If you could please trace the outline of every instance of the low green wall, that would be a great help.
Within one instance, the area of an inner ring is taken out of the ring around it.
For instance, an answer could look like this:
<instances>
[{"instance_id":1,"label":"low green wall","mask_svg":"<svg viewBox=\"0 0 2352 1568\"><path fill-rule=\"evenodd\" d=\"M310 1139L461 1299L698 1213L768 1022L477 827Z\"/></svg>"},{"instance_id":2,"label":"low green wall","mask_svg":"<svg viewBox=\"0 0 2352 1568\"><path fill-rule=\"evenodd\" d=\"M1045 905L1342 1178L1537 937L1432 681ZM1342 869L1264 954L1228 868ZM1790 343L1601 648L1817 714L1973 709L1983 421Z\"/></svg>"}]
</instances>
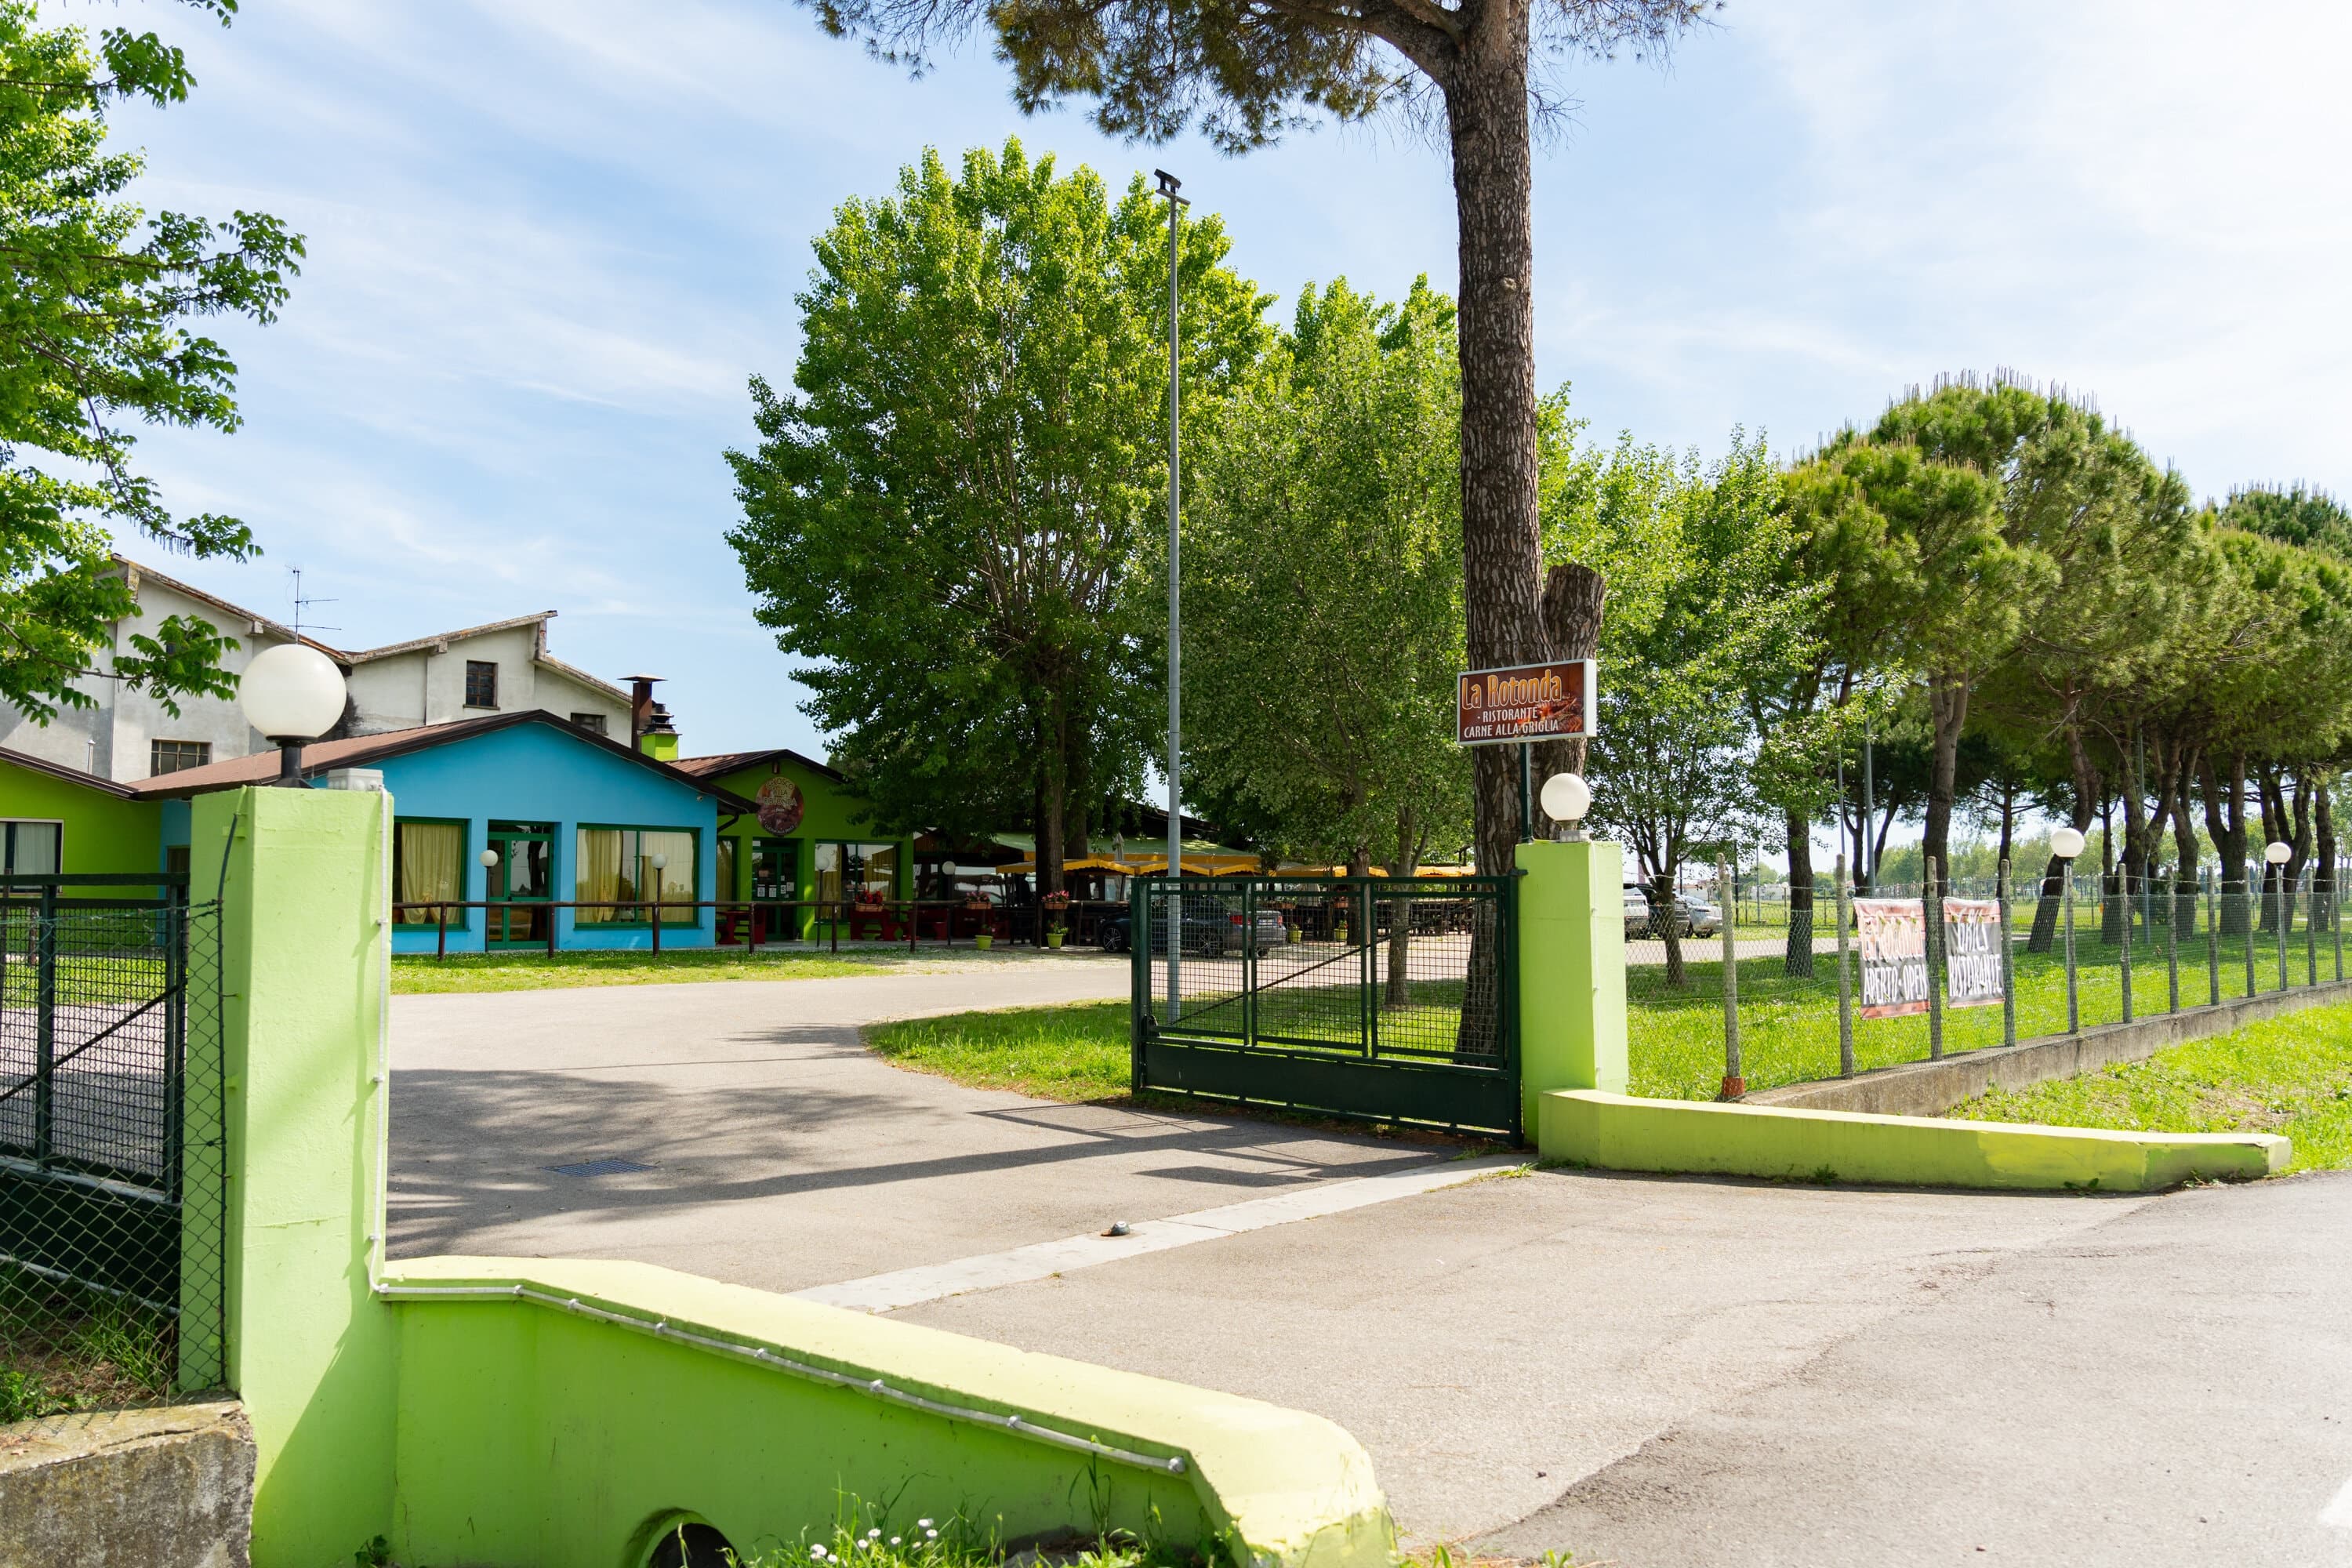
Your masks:
<instances>
[{"instance_id":1,"label":"low green wall","mask_svg":"<svg viewBox=\"0 0 2352 1568\"><path fill-rule=\"evenodd\" d=\"M666 1523L686 1516L710 1522L741 1551L824 1536L846 1500L895 1503L894 1521L960 1514L1010 1539L1103 1521L1149 1537L1231 1550L1237 1561L1311 1568L1385 1567L1392 1553L1388 1513L1361 1447L1330 1422L1278 1407L631 1263L446 1258L392 1264L380 1288L400 1320L397 1556L420 1563L637 1564Z\"/></svg>"},{"instance_id":2,"label":"low green wall","mask_svg":"<svg viewBox=\"0 0 2352 1568\"><path fill-rule=\"evenodd\" d=\"M2288 1139L2268 1134L2140 1133L1635 1098L1592 1090L1559 1090L1543 1095L1538 1129L1542 1157L1615 1170L1717 1173L1884 1184L2017 1189L2149 1191L2195 1179L2249 1179L2283 1170L2291 1153Z\"/></svg>"}]
</instances>

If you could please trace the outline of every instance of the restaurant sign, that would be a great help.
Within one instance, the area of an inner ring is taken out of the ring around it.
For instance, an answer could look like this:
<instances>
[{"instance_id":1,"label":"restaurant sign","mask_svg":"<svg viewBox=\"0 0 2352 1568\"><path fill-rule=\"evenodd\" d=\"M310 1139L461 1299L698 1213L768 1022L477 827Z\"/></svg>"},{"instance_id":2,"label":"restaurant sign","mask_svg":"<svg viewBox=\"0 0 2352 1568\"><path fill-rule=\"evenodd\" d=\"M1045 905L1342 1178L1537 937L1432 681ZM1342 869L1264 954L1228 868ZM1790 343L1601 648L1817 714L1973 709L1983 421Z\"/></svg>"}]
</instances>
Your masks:
<instances>
[{"instance_id":1,"label":"restaurant sign","mask_svg":"<svg viewBox=\"0 0 2352 1568\"><path fill-rule=\"evenodd\" d=\"M1457 743L1464 745L1523 742L1591 735L1596 698L1596 666L1593 660L1569 660L1463 673L1457 682Z\"/></svg>"},{"instance_id":2,"label":"restaurant sign","mask_svg":"<svg viewBox=\"0 0 2352 1568\"><path fill-rule=\"evenodd\" d=\"M1857 899L1853 902L1860 945L1861 1016L1868 1020L1924 1013L1928 1010L1929 984L1925 940L1926 927L1923 905L1916 900Z\"/></svg>"}]
</instances>

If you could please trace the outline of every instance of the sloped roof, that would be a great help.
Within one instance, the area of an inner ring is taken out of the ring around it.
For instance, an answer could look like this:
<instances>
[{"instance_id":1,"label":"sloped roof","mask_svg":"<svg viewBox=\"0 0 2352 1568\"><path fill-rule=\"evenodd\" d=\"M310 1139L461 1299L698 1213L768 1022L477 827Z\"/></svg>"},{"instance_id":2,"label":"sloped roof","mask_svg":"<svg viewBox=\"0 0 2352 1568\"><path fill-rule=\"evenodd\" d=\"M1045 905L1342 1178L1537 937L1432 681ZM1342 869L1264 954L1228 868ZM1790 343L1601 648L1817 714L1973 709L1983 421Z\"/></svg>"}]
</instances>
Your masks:
<instances>
[{"instance_id":1,"label":"sloped roof","mask_svg":"<svg viewBox=\"0 0 2352 1568\"><path fill-rule=\"evenodd\" d=\"M135 798L135 792L128 786L95 774L6 748L0 748L0 763L5 763L121 798Z\"/></svg>"},{"instance_id":2,"label":"sloped roof","mask_svg":"<svg viewBox=\"0 0 2352 1568\"><path fill-rule=\"evenodd\" d=\"M640 766L652 769L714 799L730 813L749 814L757 811L754 804L680 769L536 709L493 714L366 736L310 742L302 748L303 776L315 777L335 768L360 767L519 725L535 723L552 727L578 742L598 748ZM277 776L279 763L277 752L265 752L163 774L124 786L127 794L141 798L177 798L223 789L267 783Z\"/></svg>"},{"instance_id":3,"label":"sloped roof","mask_svg":"<svg viewBox=\"0 0 2352 1568\"><path fill-rule=\"evenodd\" d=\"M675 765L680 770L703 778L713 777L781 760L809 769L836 782L845 782L845 775L829 765L788 748L771 748L679 759Z\"/></svg>"}]
</instances>

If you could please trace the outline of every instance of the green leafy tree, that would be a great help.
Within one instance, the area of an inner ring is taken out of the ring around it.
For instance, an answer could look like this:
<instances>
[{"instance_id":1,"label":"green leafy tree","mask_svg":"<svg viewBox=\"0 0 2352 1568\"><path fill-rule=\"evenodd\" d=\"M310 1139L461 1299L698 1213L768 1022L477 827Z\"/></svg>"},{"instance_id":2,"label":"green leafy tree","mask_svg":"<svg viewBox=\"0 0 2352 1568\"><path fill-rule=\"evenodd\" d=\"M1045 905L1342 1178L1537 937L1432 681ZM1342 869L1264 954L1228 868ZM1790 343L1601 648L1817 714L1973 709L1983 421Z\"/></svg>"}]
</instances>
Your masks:
<instances>
[{"instance_id":1,"label":"green leafy tree","mask_svg":"<svg viewBox=\"0 0 2352 1568\"><path fill-rule=\"evenodd\" d=\"M799 300L804 334L792 393L752 380L758 448L730 453L744 518L729 535L778 646L814 662L794 672L813 694L803 709L830 734L886 826L977 831L1025 814L1035 823L1041 890L1059 889L1066 848L1086 843L1087 805L1129 779L1150 742L1158 665L1149 614L1133 602L1139 559L1164 507L1166 224L1138 181L1115 204L1091 169L1058 176L1051 158L1031 163L1017 142L965 154L960 177L929 152L887 198L845 202L815 246L818 264ZM1227 243L1213 217L1184 225L1178 265L1190 310L1184 374L1210 394L1255 360L1265 338L1260 295L1223 264Z\"/></svg>"},{"instance_id":2,"label":"green leafy tree","mask_svg":"<svg viewBox=\"0 0 2352 1568\"><path fill-rule=\"evenodd\" d=\"M151 32L43 26L36 5L11 0L0 5L0 257L6 293L0 300L0 698L40 722L96 701L83 685L95 677L153 694L172 711L177 696L231 692L219 658L231 643L202 618L170 616L114 644L112 626L140 614L112 553L121 530L194 556L244 560L257 552L248 527L232 516L176 516L135 462L135 424L236 429L236 365L219 342L194 329L216 315L271 321L302 256L302 241L268 215L241 211L220 222L173 212L148 213L124 195L143 168L140 155L107 148L107 111L125 100L165 106L184 100L194 82L181 51ZM194 0L196 8L228 23L235 0Z\"/></svg>"},{"instance_id":3,"label":"green leafy tree","mask_svg":"<svg viewBox=\"0 0 2352 1568\"><path fill-rule=\"evenodd\" d=\"M1560 543L1579 557L1617 563L1601 645L1603 671L1599 720L1588 757L1594 790L1591 821L1630 846L1666 940L1666 984L1684 984L1684 961L1673 905L1680 868L1694 849L1747 837L1760 818L1754 767L1754 732L1742 694L1758 679L1780 681L1812 660L1816 589L1789 590L1782 567L1794 542L1780 493L1780 473L1763 445L1735 435L1729 454L1709 468L1623 437L1597 477Z\"/></svg>"},{"instance_id":4,"label":"green leafy tree","mask_svg":"<svg viewBox=\"0 0 2352 1568\"><path fill-rule=\"evenodd\" d=\"M1531 125L1560 103L1542 79L1547 64L1665 48L1715 7L1705 0L805 0L829 34L863 40L877 55L921 66L930 50L984 26L1013 74L1015 101L1026 111L1090 99L1097 125L1110 134L1162 142L1194 122L1219 146L1236 152L1265 145L1318 115L1355 121L1395 108L1442 126L1451 154L1457 208L1459 347L1463 374L1461 468L1467 658L1477 668L1538 661L1553 650L1539 557L1539 407L1534 367ZM1516 759L1491 746L1475 761L1477 843L1482 870L1507 872L1517 835Z\"/></svg>"},{"instance_id":5,"label":"green leafy tree","mask_svg":"<svg viewBox=\"0 0 2352 1568\"><path fill-rule=\"evenodd\" d=\"M1207 795L1236 805L1267 848L1287 857L1345 860L1359 876L1378 855L1391 876L1411 877L1432 848L1458 847L1469 834L1469 763L1453 741L1452 701L1462 647L1457 422L1459 390L1450 302L1418 281L1402 305L1383 305L1339 281L1302 292L1293 326L1253 374L1202 422L1183 532L1187 624L1197 629L1183 667L1189 774ZM1402 910L1391 922L1390 1001L1406 1002L1408 920Z\"/></svg>"}]
</instances>

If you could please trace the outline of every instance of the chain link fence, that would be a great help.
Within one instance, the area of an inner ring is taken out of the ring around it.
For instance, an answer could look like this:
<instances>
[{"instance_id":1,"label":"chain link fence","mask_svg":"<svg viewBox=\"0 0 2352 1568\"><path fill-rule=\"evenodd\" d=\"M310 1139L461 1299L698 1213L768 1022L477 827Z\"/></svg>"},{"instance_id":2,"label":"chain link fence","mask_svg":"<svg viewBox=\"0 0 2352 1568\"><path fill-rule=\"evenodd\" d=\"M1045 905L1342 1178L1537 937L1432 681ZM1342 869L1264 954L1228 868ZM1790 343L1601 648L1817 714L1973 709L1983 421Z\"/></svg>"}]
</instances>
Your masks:
<instances>
[{"instance_id":1,"label":"chain link fence","mask_svg":"<svg viewBox=\"0 0 2352 1568\"><path fill-rule=\"evenodd\" d=\"M155 1401L222 1385L226 1373L226 1222L218 905L190 905L177 886L160 896L130 896L138 879L16 879L0 901L0 1422ZM94 886L100 896L67 895Z\"/></svg>"},{"instance_id":2,"label":"chain link fence","mask_svg":"<svg viewBox=\"0 0 2352 1568\"><path fill-rule=\"evenodd\" d=\"M1819 1079L2332 983L2346 977L2340 888L2347 867L2311 864L2224 879L2214 867L2147 875L2056 865L1990 877L1858 887L1828 874L1786 900L1779 931L1726 926L1713 900L1627 889L1627 974L1634 1093L1701 1099ZM1872 940L1898 930L1917 952L1865 963L1865 931Z\"/></svg>"}]
</instances>

